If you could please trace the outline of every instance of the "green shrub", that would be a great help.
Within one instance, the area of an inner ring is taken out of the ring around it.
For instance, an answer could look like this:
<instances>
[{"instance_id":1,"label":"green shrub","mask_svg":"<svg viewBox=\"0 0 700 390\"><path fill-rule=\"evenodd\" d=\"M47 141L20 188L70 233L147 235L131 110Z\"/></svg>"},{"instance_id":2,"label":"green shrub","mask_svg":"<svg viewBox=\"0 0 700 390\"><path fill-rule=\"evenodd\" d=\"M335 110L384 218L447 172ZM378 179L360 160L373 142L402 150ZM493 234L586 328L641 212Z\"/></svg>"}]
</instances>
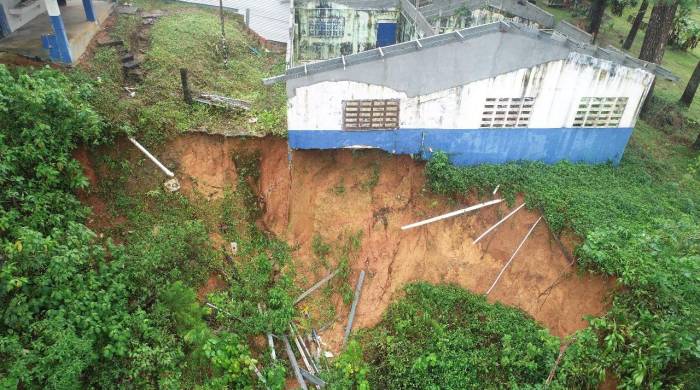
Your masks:
<instances>
[{"instance_id":1,"label":"green shrub","mask_svg":"<svg viewBox=\"0 0 700 390\"><path fill-rule=\"evenodd\" d=\"M698 204L697 192L662 182L663 173L655 177L636 160L626 160L621 166L573 164L564 162L553 165L534 163L495 165L459 168L450 164L446 155L438 152L427 165L428 185L433 191L444 194L463 194L471 189L483 194L500 184L500 192L512 203L516 194L524 194L528 207L539 209L555 233L568 228L585 240L576 252L580 266L593 272L615 276L624 288L617 292L610 312L601 318L592 320L591 326L595 333L586 333L585 342L577 342L577 353L566 356L566 364L561 372L565 387L594 386L602 380L602 376L608 369L618 377L622 386L658 388L663 386L689 384L700 363L700 293L696 284L700 280L699 209L688 205ZM599 337L596 343L591 338L591 334Z\"/></svg>"},{"instance_id":2,"label":"green shrub","mask_svg":"<svg viewBox=\"0 0 700 390\"><path fill-rule=\"evenodd\" d=\"M371 369L369 377L372 387L397 389L408 388L433 388L454 389L471 388L483 386L511 388L529 384L533 385L544 381L558 352L559 341L521 311L499 304L491 305L482 297L455 286L447 285L434 286L424 283L416 283L405 287L405 296L392 304L381 323L376 327L362 336L365 346L367 359Z\"/></svg>"}]
</instances>

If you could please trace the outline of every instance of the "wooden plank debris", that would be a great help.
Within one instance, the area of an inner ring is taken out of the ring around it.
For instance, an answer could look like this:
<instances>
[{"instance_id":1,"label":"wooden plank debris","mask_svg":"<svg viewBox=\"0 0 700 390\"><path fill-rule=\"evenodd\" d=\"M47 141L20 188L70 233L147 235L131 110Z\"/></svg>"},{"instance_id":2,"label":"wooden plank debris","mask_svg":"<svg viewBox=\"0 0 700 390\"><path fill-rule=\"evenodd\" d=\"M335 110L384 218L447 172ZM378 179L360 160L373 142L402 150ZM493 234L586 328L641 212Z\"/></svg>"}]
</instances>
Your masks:
<instances>
[{"instance_id":1,"label":"wooden plank debris","mask_svg":"<svg viewBox=\"0 0 700 390\"><path fill-rule=\"evenodd\" d=\"M346 344L349 338L352 328L356 311L357 305L359 301L363 284L365 277L365 272L366 271L362 270L359 275L351 308L348 318L348 322L346 328L343 340L343 346Z\"/></svg>"},{"instance_id":2,"label":"wooden plank debris","mask_svg":"<svg viewBox=\"0 0 700 390\"><path fill-rule=\"evenodd\" d=\"M486 207L499 203L503 201L503 199L496 199L487 202L475 205L462 209L454 211L449 213L411 224L407 225L401 227L402 230L405 230L417 227L449 218L466 213L472 211Z\"/></svg>"},{"instance_id":3,"label":"wooden plank debris","mask_svg":"<svg viewBox=\"0 0 700 390\"><path fill-rule=\"evenodd\" d=\"M306 355L304 350L301 345L297 336L290 323L289 327L290 329L290 336L293 340L301 356L303 362L306 368L309 372L313 372L314 371Z\"/></svg>"},{"instance_id":4,"label":"wooden plank debris","mask_svg":"<svg viewBox=\"0 0 700 390\"><path fill-rule=\"evenodd\" d=\"M493 195L495 196L500 187L500 184L498 184L493 191L492 194Z\"/></svg>"},{"instance_id":5,"label":"wooden plank debris","mask_svg":"<svg viewBox=\"0 0 700 390\"><path fill-rule=\"evenodd\" d=\"M501 270L497 277L491 286L486 293L487 297L489 295L500 279L502 275L509 266L515 257L535 228L540 221L541 221L542 217L539 217L538 219L532 226L526 235L520 243L508 261Z\"/></svg>"},{"instance_id":6,"label":"wooden plank debris","mask_svg":"<svg viewBox=\"0 0 700 390\"><path fill-rule=\"evenodd\" d=\"M243 100L217 95L211 94L206 94L204 93L193 99L195 101L200 103L218 107L228 109L235 109L250 110L251 106L251 103Z\"/></svg>"},{"instance_id":7,"label":"wooden plank debris","mask_svg":"<svg viewBox=\"0 0 700 390\"><path fill-rule=\"evenodd\" d=\"M475 241L474 239L474 244L478 243L478 242L496 228L504 222L521 209L525 206L525 203L523 203L500 220L495 224L482 233Z\"/></svg>"},{"instance_id":8,"label":"wooden plank debris","mask_svg":"<svg viewBox=\"0 0 700 390\"><path fill-rule=\"evenodd\" d=\"M337 269L325 277L315 284L310 288L295 299L294 304L298 303L304 299L313 292L321 286L337 275L340 270L341 269Z\"/></svg>"},{"instance_id":9,"label":"wooden plank debris","mask_svg":"<svg viewBox=\"0 0 700 390\"><path fill-rule=\"evenodd\" d=\"M286 352L291 365L301 389L308 390L308 388L304 379L301 374L299 366L298 366L296 358L293 352L290 344L288 339L286 335L283 335L282 338L285 345Z\"/></svg>"}]
</instances>

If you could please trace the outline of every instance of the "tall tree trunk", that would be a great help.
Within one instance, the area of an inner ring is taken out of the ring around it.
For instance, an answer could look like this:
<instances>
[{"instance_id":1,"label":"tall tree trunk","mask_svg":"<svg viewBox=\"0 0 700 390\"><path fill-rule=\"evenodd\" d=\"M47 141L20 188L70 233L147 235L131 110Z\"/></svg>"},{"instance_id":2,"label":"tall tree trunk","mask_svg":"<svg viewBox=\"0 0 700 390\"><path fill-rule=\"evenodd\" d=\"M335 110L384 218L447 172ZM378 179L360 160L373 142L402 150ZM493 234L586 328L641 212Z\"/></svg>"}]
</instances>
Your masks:
<instances>
[{"instance_id":1,"label":"tall tree trunk","mask_svg":"<svg viewBox=\"0 0 700 390\"><path fill-rule=\"evenodd\" d=\"M700 135L699 133L696 139L696 140L693 145L693 148L697 150L700 150Z\"/></svg>"},{"instance_id":2,"label":"tall tree trunk","mask_svg":"<svg viewBox=\"0 0 700 390\"><path fill-rule=\"evenodd\" d=\"M660 64L663 57L667 42L671 32L676 11L678 4L678 0L674 0L666 1L662 0L653 7L651 14L649 23L640 53L639 58L646 61Z\"/></svg>"},{"instance_id":3,"label":"tall tree trunk","mask_svg":"<svg viewBox=\"0 0 700 390\"><path fill-rule=\"evenodd\" d=\"M699 85L700 85L700 60L696 66L680 99L680 102L686 106L690 106L693 100Z\"/></svg>"},{"instance_id":4,"label":"tall tree trunk","mask_svg":"<svg viewBox=\"0 0 700 390\"><path fill-rule=\"evenodd\" d=\"M591 8L589 16L590 20L589 31L587 31L593 35L595 41L597 38L604 14L605 9L607 5L607 0L594 0Z\"/></svg>"},{"instance_id":5,"label":"tall tree trunk","mask_svg":"<svg viewBox=\"0 0 700 390\"><path fill-rule=\"evenodd\" d=\"M622 46L623 49L629 50L634 42L636 35L640 27L648 7L648 0L643 0L641 4L637 14L634 20L631 28Z\"/></svg>"},{"instance_id":6,"label":"tall tree trunk","mask_svg":"<svg viewBox=\"0 0 700 390\"><path fill-rule=\"evenodd\" d=\"M646 61L658 64L661 63L672 28L675 15L679 0L660 0L652 9L649 23L646 31L639 58ZM651 86L644 103L642 110L647 111L652 100L655 83L655 80Z\"/></svg>"}]
</instances>

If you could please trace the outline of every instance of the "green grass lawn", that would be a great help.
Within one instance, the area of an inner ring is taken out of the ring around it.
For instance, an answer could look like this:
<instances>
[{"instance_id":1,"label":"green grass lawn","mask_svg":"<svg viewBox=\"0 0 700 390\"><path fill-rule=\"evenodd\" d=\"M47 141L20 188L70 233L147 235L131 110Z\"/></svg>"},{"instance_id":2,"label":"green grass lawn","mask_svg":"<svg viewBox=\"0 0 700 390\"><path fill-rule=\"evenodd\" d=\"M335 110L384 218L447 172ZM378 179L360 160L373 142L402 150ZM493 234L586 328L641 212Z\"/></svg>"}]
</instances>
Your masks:
<instances>
[{"instance_id":1,"label":"green grass lawn","mask_svg":"<svg viewBox=\"0 0 700 390\"><path fill-rule=\"evenodd\" d=\"M214 8L197 7L176 3L136 1L136 5L145 10L161 9L167 13L151 27L147 44L137 45L139 29L143 29L140 16L119 15L110 35L123 39L135 54L142 52L144 76L142 83L136 83L125 80L119 65L119 54L115 48L97 48L92 58L80 69L93 79L99 79L100 97L94 102L110 123L117 125L129 123L146 143L158 142L171 135L186 131L200 131L233 135L245 135L286 134L286 96L283 83L269 87L262 85L262 78L284 73L284 54L269 52L243 31L245 27L239 15L227 14L225 26L228 61L224 61L218 11ZM179 68L188 68L191 87L194 93L211 93L249 101L253 106L248 112L233 112L196 103L190 106L183 102ZM124 88L127 84L136 88L136 95L128 98Z\"/></svg>"}]
</instances>

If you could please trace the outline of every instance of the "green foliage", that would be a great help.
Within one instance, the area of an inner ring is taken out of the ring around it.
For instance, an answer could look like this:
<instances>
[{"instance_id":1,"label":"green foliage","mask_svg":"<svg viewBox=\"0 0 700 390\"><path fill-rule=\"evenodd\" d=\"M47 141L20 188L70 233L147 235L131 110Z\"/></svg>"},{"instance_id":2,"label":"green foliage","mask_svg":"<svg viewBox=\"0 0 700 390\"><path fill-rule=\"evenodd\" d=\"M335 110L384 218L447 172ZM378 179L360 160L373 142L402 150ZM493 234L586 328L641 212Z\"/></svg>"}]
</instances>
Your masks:
<instances>
[{"instance_id":1,"label":"green foliage","mask_svg":"<svg viewBox=\"0 0 700 390\"><path fill-rule=\"evenodd\" d=\"M669 44L678 49L684 51L696 48L700 39L700 24L691 17L691 7L679 7L677 14L673 22L673 26L669 40Z\"/></svg>"},{"instance_id":2,"label":"green foliage","mask_svg":"<svg viewBox=\"0 0 700 390\"><path fill-rule=\"evenodd\" d=\"M377 162L373 162L371 165L370 177L365 181L360 184L361 188L366 191L370 191L375 188L379 181L380 171L380 167Z\"/></svg>"},{"instance_id":3,"label":"green foliage","mask_svg":"<svg viewBox=\"0 0 700 390\"><path fill-rule=\"evenodd\" d=\"M14 74L0 66L0 184L0 222L0 388L190 388L211 382L231 386L253 380L247 371L253 361L245 358L245 347L226 345L237 336L213 333L204 318L209 312L198 303L193 289L203 282L218 261L211 249L205 224L193 217L193 207L183 196L155 190L138 199L130 198L122 188L113 194L127 211L131 228L126 246L115 246L109 240L103 242L81 222L88 213L75 196L75 190L85 189L88 183L72 153L79 144L94 144L105 140L102 122L86 101L91 91L89 84L76 85L57 71L45 69L29 73L21 70ZM108 166L121 174L114 182L123 188L133 177L134 165L105 158ZM271 380L279 377L284 370L274 366L266 374ZM239 371L233 364L238 361L243 363Z\"/></svg>"},{"instance_id":4,"label":"green foliage","mask_svg":"<svg viewBox=\"0 0 700 390\"><path fill-rule=\"evenodd\" d=\"M661 181L662 172L655 178L639 161L627 160L621 166L560 163L550 166L537 163L513 164L459 168L450 165L445 154L437 154L427 166L428 184L433 191L445 194L462 194L471 189L484 193L499 184L505 197L512 202L516 193L524 193L528 207L541 209L552 230L570 229L586 240L577 250L579 265L585 269L618 277L618 282L625 287L616 294L611 311L603 318L591 320L591 327L599 338L597 343L591 339L592 333L587 333L583 341L577 341L578 353L567 357L568 362L561 376L571 381L565 385L594 387L600 381L605 370L609 369L617 375L622 386L656 388L673 384L682 384L688 373L696 371L699 363L700 293L696 285L700 277L699 220L698 193L694 191L680 191L681 186ZM691 179L685 185L692 186Z\"/></svg>"},{"instance_id":5,"label":"green foliage","mask_svg":"<svg viewBox=\"0 0 700 390\"><path fill-rule=\"evenodd\" d=\"M0 147L0 240L17 234L16 229L22 226L29 226L47 234L53 229L84 218L86 210L71 193L75 190L85 188L88 184L77 161L70 155L78 143L94 144L104 141L100 119L85 101L93 92L88 84L76 86L60 73L47 69L40 70L31 75L21 70L11 73L4 65L0 65Z\"/></svg>"},{"instance_id":6,"label":"green foliage","mask_svg":"<svg viewBox=\"0 0 700 390\"><path fill-rule=\"evenodd\" d=\"M238 388L238 389L251 388L253 383L252 374L254 372L257 361L253 359L250 351L246 344L237 336L233 334L227 334L222 337L214 339L210 339L204 347L205 354L211 360L214 370L219 374L204 387L217 389Z\"/></svg>"},{"instance_id":7,"label":"green foliage","mask_svg":"<svg viewBox=\"0 0 700 390\"><path fill-rule=\"evenodd\" d=\"M458 389L485 386L511 388L542 383L547 376L558 351L559 341L521 311L498 304L492 305L487 303L484 297L475 295L455 286L447 285L432 286L423 282L405 287L405 297L393 303L380 324L362 336L365 346L367 359L372 369L369 374L370 383L376 388L429 388Z\"/></svg>"},{"instance_id":8,"label":"green foliage","mask_svg":"<svg viewBox=\"0 0 700 390\"><path fill-rule=\"evenodd\" d=\"M361 344L356 340L350 340L347 345L344 351L333 361L331 369L323 372L322 376L328 384L329 389L338 390L354 389L361 390L370 390L368 378L369 368L367 364L363 359L363 353Z\"/></svg>"}]
</instances>

